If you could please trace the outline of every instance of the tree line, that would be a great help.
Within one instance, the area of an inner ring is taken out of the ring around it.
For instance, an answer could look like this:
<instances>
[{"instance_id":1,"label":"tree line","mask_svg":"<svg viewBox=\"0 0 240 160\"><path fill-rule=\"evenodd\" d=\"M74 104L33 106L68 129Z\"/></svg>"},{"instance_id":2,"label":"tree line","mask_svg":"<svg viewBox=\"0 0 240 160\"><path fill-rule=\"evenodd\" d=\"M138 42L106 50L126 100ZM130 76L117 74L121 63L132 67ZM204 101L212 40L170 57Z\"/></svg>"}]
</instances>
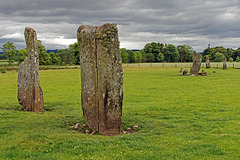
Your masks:
<instances>
[{"instance_id":1,"label":"tree line","mask_svg":"<svg viewBox=\"0 0 240 160\"><path fill-rule=\"evenodd\" d=\"M144 48L139 51L133 52L132 50L128 50L125 48L121 48L121 56L123 63L134 63L155 62L192 62L192 55L193 49L191 46L187 45L183 45L175 46L172 44L165 44L153 42L151 43L147 43L144 47ZM239 62L240 52L240 47L236 50L229 48L225 49L224 47L220 46L219 47L211 48L209 47L204 50L202 54L203 61L206 61L206 56L208 56L211 62L222 62L224 58L224 56L226 57L228 61L232 62L234 61Z\"/></svg>"},{"instance_id":2,"label":"tree line","mask_svg":"<svg viewBox=\"0 0 240 160\"><path fill-rule=\"evenodd\" d=\"M123 63L135 63L154 62L191 62L192 60L192 56L193 48L188 45L181 45L177 46L177 47L172 44L165 44L153 42L151 43L147 43L144 47L144 48L139 51L134 52L125 48L122 48L121 51L121 56Z\"/></svg>"},{"instance_id":3,"label":"tree line","mask_svg":"<svg viewBox=\"0 0 240 160\"><path fill-rule=\"evenodd\" d=\"M146 44L143 49L137 51L129 50L125 48L120 48L121 54L121 58L123 63L130 63L161 62L192 62L192 56L193 48L188 45L183 45L175 46L172 44L166 44L160 43L152 42ZM70 44L68 48L62 49L57 50L57 53L52 52L48 53L45 48L42 44L42 41L38 40L37 43L38 43L39 63L41 65L80 65L79 56L79 52L78 43ZM236 50L229 48L225 49L225 48L221 46L213 48L208 47L202 52L203 61L205 61L207 55L209 57L210 61L215 62L219 62L223 61L224 55L228 61L232 62L234 61L238 62L240 55L240 47ZM27 57L27 49L21 49L17 51L15 46L14 46L13 42L7 41L9 42L5 42L1 48L5 54L0 55L0 59L6 59L10 65L16 60L19 64Z\"/></svg>"},{"instance_id":4,"label":"tree line","mask_svg":"<svg viewBox=\"0 0 240 160\"><path fill-rule=\"evenodd\" d=\"M57 53L52 52L48 53L47 52L45 48L42 44L42 41L38 40L37 39L39 58L39 64L42 65L78 65L80 64L79 55L78 43L70 44L68 48L64 49L61 49L57 50ZM4 44L2 48L4 54L0 56L0 59L5 59L7 60L9 64L11 64L16 61L20 64L27 56L27 49L21 49L17 51L15 46L12 44L14 43L9 41L5 43Z\"/></svg>"},{"instance_id":5,"label":"tree line","mask_svg":"<svg viewBox=\"0 0 240 160\"><path fill-rule=\"evenodd\" d=\"M207 55L209 57L210 61L219 62L223 61L224 57L226 57L228 61L232 62L234 61L239 62L240 52L240 48L239 48L236 50L235 50L231 48L229 48L225 49L224 47L220 46L219 47L211 48L209 47L204 50L202 54L203 60L205 60Z\"/></svg>"}]
</instances>

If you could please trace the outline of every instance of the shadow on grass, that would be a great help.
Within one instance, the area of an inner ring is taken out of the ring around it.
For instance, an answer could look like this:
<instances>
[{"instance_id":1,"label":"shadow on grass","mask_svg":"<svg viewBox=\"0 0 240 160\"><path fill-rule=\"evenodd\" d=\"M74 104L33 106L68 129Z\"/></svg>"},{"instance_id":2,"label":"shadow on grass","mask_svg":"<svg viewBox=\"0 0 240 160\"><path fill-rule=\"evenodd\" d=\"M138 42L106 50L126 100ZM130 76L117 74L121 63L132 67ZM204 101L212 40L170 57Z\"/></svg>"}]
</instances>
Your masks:
<instances>
[{"instance_id":1,"label":"shadow on grass","mask_svg":"<svg viewBox=\"0 0 240 160\"><path fill-rule=\"evenodd\" d=\"M9 105L3 108L5 110L19 111L24 111L24 107L22 105L18 104L16 105Z\"/></svg>"},{"instance_id":2,"label":"shadow on grass","mask_svg":"<svg viewBox=\"0 0 240 160\"><path fill-rule=\"evenodd\" d=\"M61 102L57 102L55 103L45 103L44 106L44 111L50 112L64 109L66 108L66 106L71 106L75 105L72 103L65 103ZM69 109L67 110L71 110L74 108L68 107L67 108Z\"/></svg>"}]
</instances>

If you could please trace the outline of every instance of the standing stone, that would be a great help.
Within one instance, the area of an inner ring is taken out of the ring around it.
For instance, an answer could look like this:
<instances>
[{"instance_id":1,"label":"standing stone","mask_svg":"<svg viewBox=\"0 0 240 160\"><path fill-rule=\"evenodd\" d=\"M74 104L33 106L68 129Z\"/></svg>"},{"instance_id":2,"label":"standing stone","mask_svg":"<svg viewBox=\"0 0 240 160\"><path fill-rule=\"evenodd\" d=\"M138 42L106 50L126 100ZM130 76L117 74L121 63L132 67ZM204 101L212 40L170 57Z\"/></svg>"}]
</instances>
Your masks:
<instances>
[{"instance_id":1,"label":"standing stone","mask_svg":"<svg viewBox=\"0 0 240 160\"><path fill-rule=\"evenodd\" d=\"M207 76L207 73L203 70L202 69L201 76Z\"/></svg>"},{"instance_id":2,"label":"standing stone","mask_svg":"<svg viewBox=\"0 0 240 160\"><path fill-rule=\"evenodd\" d=\"M227 60L226 56L224 56L223 63L223 69L227 69Z\"/></svg>"},{"instance_id":3,"label":"standing stone","mask_svg":"<svg viewBox=\"0 0 240 160\"><path fill-rule=\"evenodd\" d=\"M120 57L120 53L118 35L118 30L116 24L110 24L108 23L101 26L85 26L83 25L79 27L77 33L79 48L80 55L81 75L81 101L83 112L84 117L87 124L93 131L97 131L104 135L113 135L118 134L122 132L122 111L123 89L122 87L123 83L123 74L122 65Z\"/></svg>"},{"instance_id":4,"label":"standing stone","mask_svg":"<svg viewBox=\"0 0 240 160\"><path fill-rule=\"evenodd\" d=\"M24 106L24 110L28 111L39 112L43 111L44 107L43 96L42 88L41 90L39 79L39 59L38 52L37 37L36 32L33 28L26 27L25 30L25 42L26 40L27 51L28 55L24 61L20 63L18 73L18 100L20 104Z\"/></svg>"},{"instance_id":5,"label":"standing stone","mask_svg":"<svg viewBox=\"0 0 240 160\"><path fill-rule=\"evenodd\" d=\"M210 68L210 65L209 56L206 56L206 68Z\"/></svg>"},{"instance_id":6,"label":"standing stone","mask_svg":"<svg viewBox=\"0 0 240 160\"><path fill-rule=\"evenodd\" d=\"M188 70L185 70L181 73L184 73L182 75L186 76L188 72Z\"/></svg>"},{"instance_id":7,"label":"standing stone","mask_svg":"<svg viewBox=\"0 0 240 160\"><path fill-rule=\"evenodd\" d=\"M198 73L200 69L202 60L201 55L195 51L192 53L193 57L193 65L190 72L192 74L190 75L195 75L195 76L200 74Z\"/></svg>"},{"instance_id":8,"label":"standing stone","mask_svg":"<svg viewBox=\"0 0 240 160\"><path fill-rule=\"evenodd\" d=\"M183 67L181 67L180 70L181 74L184 70Z\"/></svg>"}]
</instances>

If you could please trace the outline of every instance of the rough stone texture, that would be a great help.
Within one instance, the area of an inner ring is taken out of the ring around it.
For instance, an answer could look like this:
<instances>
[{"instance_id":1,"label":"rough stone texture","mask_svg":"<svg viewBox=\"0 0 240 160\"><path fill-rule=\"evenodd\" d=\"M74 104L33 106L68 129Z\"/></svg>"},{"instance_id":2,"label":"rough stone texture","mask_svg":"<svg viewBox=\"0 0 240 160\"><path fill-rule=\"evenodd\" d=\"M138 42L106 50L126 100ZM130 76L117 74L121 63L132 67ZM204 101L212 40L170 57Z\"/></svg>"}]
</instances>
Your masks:
<instances>
[{"instance_id":1,"label":"rough stone texture","mask_svg":"<svg viewBox=\"0 0 240 160\"><path fill-rule=\"evenodd\" d=\"M188 71L189 70L184 70L183 73L183 75L187 75Z\"/></svg>"},{"instance_id":2,"label":"rough stone texture","mask_svg":"<svg viewBox=\"0 0 240 160\"><path fill-rule=\"evenodd\" d=\"M223 65L223 69L227 69L227 60L226 56L224 56Z\"/></svg>"},{"instance_id":3,"label":"rough stone texture","mask_svg":"<svg viewBox=\"0 0 240 160\"><path fill-rule=\"evenodd\" d=\"M120 57L120 53L118 36L118 32L116 24L110 24L108 23L101 26L85 26L83 25L79 27L77 33L79 48L80 55L81 75L81 102L84 116L87 124L93 131L97 131L104 135L113 135L118 134L122 132L122 109L123 91L122 87L123 83L123 76L122 65Z\"/></svg>"},{"instance_id":4,"label":"rough stone texture","mask_svg":"<svg viewBox=\"0 0 240 160\"><path fill-rule=\"evenodd\" d=\"M36 32L33 28L26 27L25 30L25 38L27 49L28 55L24 61L20 63L18 73L18 100L20 104L24 106L24 110L29 111L40 112L44 110L43 94L42 90L40 86L39 77L39 61L38 52L37 37Z\"/></svg>"},{"instance_id":5,"label":"rough stone texture","mask_svg":"<svg viewBox=\"0 0 240 160\"><path fill-rule=\"evenodd\" d=\"M210 57L206 56L206 68L210 68L210 63L209 58Z\"/></svg>"},{"instance_id":6,"label":"rough stone texture","mask_svg":"<svg viewBox=\"0 0 240 160\"><path fill-rule=\"evenodd\" d=\"M195 51L194 51L192 55L193 55L193 65L190 72L192 76L193 75L198 75L199 70L200 70L202 59L200 54Z\"/></svg>"}]
</instances>

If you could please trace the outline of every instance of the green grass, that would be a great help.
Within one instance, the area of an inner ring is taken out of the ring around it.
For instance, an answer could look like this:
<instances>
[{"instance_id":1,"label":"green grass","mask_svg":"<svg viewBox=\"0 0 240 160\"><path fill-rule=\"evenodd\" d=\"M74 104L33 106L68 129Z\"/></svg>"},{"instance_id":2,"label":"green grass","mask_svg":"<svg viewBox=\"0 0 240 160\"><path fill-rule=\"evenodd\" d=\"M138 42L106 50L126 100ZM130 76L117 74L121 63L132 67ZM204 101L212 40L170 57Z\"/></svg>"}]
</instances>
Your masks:
<instances>
[{"instance_id":1,"label":"green grass","mask_svg":"<svg viewBox=\"0 0 240 160\"><path fill-rule=\"evenodd\" d=\"M9 64L7 60L0 60L0 65L9 65ZM17 65L19 63L15 61L15 62L12 63L12 65Z\"/></svg>"},{"instance_id":2,"label":"green grass","mask_svg":"<svg viewBox=\"0 0 240 160\"><path fill-rule=\"evenodd\" d=\"M213 69L205 70L209 76L203 77L199 76L195 77L180 76L179 68L169 67L130 67L124 69L124 91L123 114L123 123L124 127L129 127L134 125L138 125L140 129L136 134L107 137L99 135L89 135L78 133L68 128L77 122L84 123L84 119L82 115L80 91L81 91L80 78L80 70L44 70L40 71L40 82L44 93L45 109L44 113L40 113L24 112L21 105L18 104L17 97L17 71L8 71L4 74L0 74L0 159L30 159L45 160L94 159L176 159L189 160L202 159L231 160L240 159L240 110L239 106L240 88L239 82L240 78L240 69L230 69L226 70L218 69ZM211 73L216 70L216 74Z\"/></svg>"}]
</instances>

